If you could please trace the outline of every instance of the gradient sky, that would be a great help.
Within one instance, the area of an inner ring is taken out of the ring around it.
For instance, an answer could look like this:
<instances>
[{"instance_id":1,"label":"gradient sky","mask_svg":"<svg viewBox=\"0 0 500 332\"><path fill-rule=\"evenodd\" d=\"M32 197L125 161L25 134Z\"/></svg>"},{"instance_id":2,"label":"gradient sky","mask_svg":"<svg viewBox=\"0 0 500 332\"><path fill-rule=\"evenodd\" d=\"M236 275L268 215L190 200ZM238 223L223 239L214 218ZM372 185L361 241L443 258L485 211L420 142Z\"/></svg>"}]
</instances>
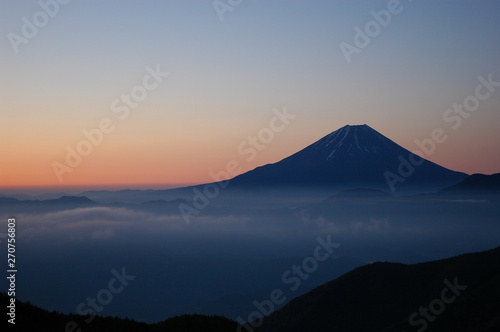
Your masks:
<instances>
[{"instance_id":1,"label":"gradient sky","mask_svg":"<svg viewBox=\"0 0 500 332\"><path fill-rule=\"evenodd\" d=\"M415 139L427 139L435 128L442 128L449 138L426 158L448 168L469 173L500 173L500 87L454 130L442 120L444 112L474 93L482 75L500 83L500 1L400 1L401 12L392 16L391 22L347 63L339 45L343 42L354 44L355 26L362 28L373 18L369 12L387 9L388 1L308 1L288 0L262 1L244 0L220 19L211 1L180 0L176 1L90 1L74 0L60 7L57 13L15 52L8 37L10 32L22 36L23 16L31 22L41 9L38 1L5 0L0 2L0 90L0 187L33 186L72 186L119 185L143 188L212 181L208 172L222 170L230 160L236 160L244 171L282 159L346 124L367 124L409 150L416 150ZM81 163L59 181L52 168L53 161L65 163L66 146L75 147L84 137L81 130L97 128L102 118L110 118L115 126ZM170 74L123 121L110 109L113 101L142 83L147 67L157 67ZM249 162L238 150L239 144L269 125L274 110L285 108L297 117Z\"/></svg>"}]
</instances>

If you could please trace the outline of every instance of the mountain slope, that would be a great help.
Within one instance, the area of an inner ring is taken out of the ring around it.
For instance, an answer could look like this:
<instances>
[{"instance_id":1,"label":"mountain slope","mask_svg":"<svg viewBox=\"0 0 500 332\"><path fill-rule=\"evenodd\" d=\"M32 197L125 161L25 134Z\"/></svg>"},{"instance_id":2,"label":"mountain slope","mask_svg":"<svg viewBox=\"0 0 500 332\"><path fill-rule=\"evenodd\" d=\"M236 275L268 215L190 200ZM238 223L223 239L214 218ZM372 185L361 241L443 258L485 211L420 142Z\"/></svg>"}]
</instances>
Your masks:
<instances>
[{"instance_id":1,"label":"mountain slope","mask_svg":"<svg viewBox=\"0 0 500 332\"><path fill-rule=\"evenodd\" d=\"M368 188L399 192L422 192L438 190L455 184L464 179L467 175L463 173L451 171L427 160L423 160L366 125L349 126L349 125L335 131L300 151L276 163L262 166L234 178L231 182L231 187L263 187L267 186L300 187L314 187L341 190L357 188ZM387 177L389 173L401 177L402 181L395 183L392 188L388 185ZM404 159L413 170L406 173L407 169L401 166ZM419 162L418 166L411 165L411 161Z\"/></svg>"},{"instance_id":2,"label":"mountain slope","mask_svg":"<svg viewBox=\"0 0 500 332\"><path fill-rule=\"evenodd\" d=\"M284 307L265 319L263 325L255 331L293 332L298 331L348 331L352 332L363 331L425 331L486 331L491 332L500 330L500 248L479 253L462 255L442 260L412 265L385 263L376 263L358 268L293 300Z\"/></svg>"}]
</instances>

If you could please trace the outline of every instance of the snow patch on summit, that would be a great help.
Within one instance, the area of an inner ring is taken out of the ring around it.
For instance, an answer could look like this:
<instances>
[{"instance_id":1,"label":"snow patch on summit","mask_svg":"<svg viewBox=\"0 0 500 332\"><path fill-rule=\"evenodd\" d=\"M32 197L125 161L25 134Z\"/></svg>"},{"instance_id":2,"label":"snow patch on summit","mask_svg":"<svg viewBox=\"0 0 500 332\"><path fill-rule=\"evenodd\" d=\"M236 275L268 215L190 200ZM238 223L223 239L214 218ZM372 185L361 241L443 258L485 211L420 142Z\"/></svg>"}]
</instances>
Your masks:
<instances>
[{"instance_id":1,"label":"snow patch on summit","mask_svg":"<svg viewBox=\"0 0 500 332\"><path fill-rule=\"evenodd\" d=\"M314 150L319 151L324 150L324 153L326 160L330 160L336 155L348 155L350 156L364 154L381 154L389 148L391 147L390 141L368 126L366 125L357 125L353 126L347 125L328 135L314 144Z\"/></svg>"}]
</instances>

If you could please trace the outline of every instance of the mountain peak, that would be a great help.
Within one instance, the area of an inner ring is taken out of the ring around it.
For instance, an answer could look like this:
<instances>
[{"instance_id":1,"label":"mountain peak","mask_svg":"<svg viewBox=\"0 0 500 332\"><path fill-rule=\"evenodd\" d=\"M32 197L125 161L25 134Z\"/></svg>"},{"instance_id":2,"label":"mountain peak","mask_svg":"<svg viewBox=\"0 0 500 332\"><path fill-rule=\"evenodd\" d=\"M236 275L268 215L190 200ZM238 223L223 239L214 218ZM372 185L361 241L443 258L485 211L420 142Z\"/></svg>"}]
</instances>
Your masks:
<instances>
[{"instance_id":1,"label":"mountain peak","mask_svg":"<svg viewBox=\"0 0 500 332\"><path fill-rule=\"evenodd\" d=\"M365 124L359 125L348 125L350 124L346 125L343 127L338 130L340 130L344 128L356 128L367 127L371 129L371 127Z\"/></svg>"},{"instance_id":2,"label":"mountain peak","mask_svg":"<svg viewBox=\"0 0 500 332\"><path fill-rule=\"evenodd\" d=\"M398 188L389 187L387 177L388 173L401 177L400 173L402 160L411 158L416 161L420 158L364 123L363 125L347 125L325 136L319 140L294 154L276 163L262 166L238 176L232 180L233 186L297 186L309 188L318 187L334 191L359 188L366 188L382 190L395 190L399 193L404 191L413 193L435 191L457 183L468 175L449 170L424 159L418 166L413 168L411 174L398 182Z\"/></svg>"},{"instance_id":3,"label":"mountain peak","mask_svg":"<svg viewBox=\"0 0 500 332\"><path fill-rule=\"evenodd\" d=\"M313 144L314 150L321 150L325 155L325 159L329 160L333 158L345 156L352 156L368 154L379 154L386 153L388 149L393 151L395 148L395 143L388 139L366 124L361 125L347 125L329 134Z\"/></svg>"},{"instance_id":4,"label":"mountain peak","mask_svg":"<svg viewBox=\"0 0 500 332\"><path fill-rule=\"evenodd\" d=\"M62 203L66 204L70 203L85 204L93 204L97 203L85 196L71 196L65 195L57 199L47 200L56 203Z\"/></svg>"}]
</instances>

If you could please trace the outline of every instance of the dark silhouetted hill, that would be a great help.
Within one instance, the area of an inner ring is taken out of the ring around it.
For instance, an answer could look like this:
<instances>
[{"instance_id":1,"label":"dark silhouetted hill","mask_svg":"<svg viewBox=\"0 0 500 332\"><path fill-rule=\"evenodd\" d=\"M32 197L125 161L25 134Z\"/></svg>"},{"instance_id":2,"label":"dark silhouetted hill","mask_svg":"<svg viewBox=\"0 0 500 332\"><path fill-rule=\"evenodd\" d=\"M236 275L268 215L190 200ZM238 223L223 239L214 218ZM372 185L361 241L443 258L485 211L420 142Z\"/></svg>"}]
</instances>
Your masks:
<instances>
[{"instance_id":1,"label":"dark silhouetted hill","mask_svg":"<svg viewBox=\"0 0 500 332\"><path fill-rule=\"evenodd\" d=\"M388 263L375 263L358 268L293 300L288 304L265 319L263 325L258 329L251 327L254 331L293 332L311 331L318 332L361 332L372 331L395 332L408 331L471 332L500 332L500 247L490 251L462 255L447 259L412 265ZM411 324L410 317L414 314Z\"/></svg>"},{"instance_id":2,"label":"dark silhouetted hill","mask_svg":"<svg viewBox=\"0 0 500 332\"><path fill-rule=\"evenodd\" d=\"M127 319L96 316L89 324L85 320L90 317L46 311L28 303L16 301L16 328L25 331L64 331L68 323L72 322L84 331L166 331L177 332L202 331L206 332L243 331L269 331L360 332L371 331L394 332L408 331L471 332L500 332L500 247L489 251L462 255L446 259L412 265L389 263L375 263L360 267L293 300L282 308L264 319L262 326L241 327L235 322L219 316L185 315L172 318L156 324L147 324ZM3 308L7 306L9 299L5 293L0 293Z\"/></svg>"},{"instance_id":3,"label":"dark silhouetted hill","mask_svg":"<svg viewBox=\"0 0 500 332\"><path fill-rule=\"evenodd\" d=\"M63 314L56 312L50 312L26 302L16 301L16 315L15 326L4 322L4 326L8 324L11 330L44 332L65 331L81 331L104 332L118 331L123 332L227 332L234 332L237 328L237 323L226 318L218 316L186 315L171 318L163 322L152 324L147 324L132 320L114 317L103 317L97 316L92 320L85 322L91 318L72 314ZM2 307L5 309L9 302L9 297L4 293L0 293ZM74 327L67 328L68 324L73 324Z\"/></svg>"}]
</instances>

